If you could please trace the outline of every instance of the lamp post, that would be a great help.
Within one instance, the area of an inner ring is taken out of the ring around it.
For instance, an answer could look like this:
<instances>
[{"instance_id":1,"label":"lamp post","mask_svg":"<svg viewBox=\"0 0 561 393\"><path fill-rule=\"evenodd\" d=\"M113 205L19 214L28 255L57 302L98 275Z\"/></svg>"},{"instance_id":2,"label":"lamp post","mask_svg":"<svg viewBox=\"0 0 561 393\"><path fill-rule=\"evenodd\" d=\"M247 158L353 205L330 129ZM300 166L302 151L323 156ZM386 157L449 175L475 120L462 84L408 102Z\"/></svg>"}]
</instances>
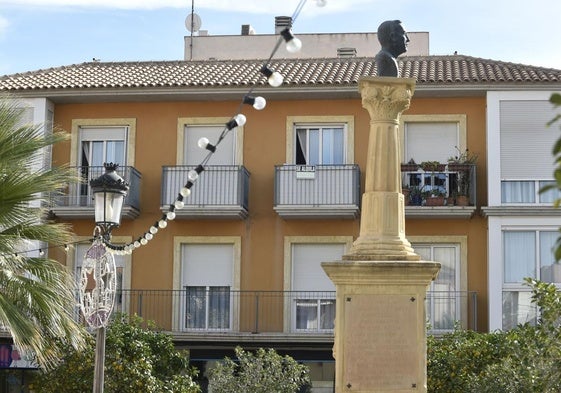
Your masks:
<instances>
[{"instance_id":1,"label":"lamp post","mask_svg":"<svg viewBox=\"0 0 561 393\"><path fill-rule=\"evenodd\" d=\"M94 240L92 245L87 251L85 255L80 278L80 303L84 317L89 327L96 330L96 343L93 393L103 393L104 385L105 335L108 322L113 308L116 291L116 271L114 257L107 249L103 241L110 241L112 229L120 225L121 212L124 200L129 187L123 179L115 172L118 165L111 163L104 164L105 173L89 182L94 196L94 206L96 227L94 231Z\"/></svg>"}]
</instances>

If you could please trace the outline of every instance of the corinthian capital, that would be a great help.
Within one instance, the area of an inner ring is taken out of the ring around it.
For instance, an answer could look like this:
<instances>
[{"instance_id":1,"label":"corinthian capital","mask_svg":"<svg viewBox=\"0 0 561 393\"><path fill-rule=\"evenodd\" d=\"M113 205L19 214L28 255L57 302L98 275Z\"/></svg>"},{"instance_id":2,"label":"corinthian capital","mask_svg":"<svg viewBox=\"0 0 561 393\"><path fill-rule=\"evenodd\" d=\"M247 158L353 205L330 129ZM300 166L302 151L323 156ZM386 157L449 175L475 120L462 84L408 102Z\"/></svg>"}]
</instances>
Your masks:
<instances>
[{"instance_id":1,"label":"corinthian capital","mask_svg":"<svg viewBox=\"0 0 561 393\"><path fill-rule=\"evenodd\" d=\"M376 77L364 77L359 82L359 89L362 99L362 105L369 113L372 121L385 121L396 122L402 112L409 108L411 98L413 94L415 86L415 80L410 78Z\"/></svg>"}]
</instances>

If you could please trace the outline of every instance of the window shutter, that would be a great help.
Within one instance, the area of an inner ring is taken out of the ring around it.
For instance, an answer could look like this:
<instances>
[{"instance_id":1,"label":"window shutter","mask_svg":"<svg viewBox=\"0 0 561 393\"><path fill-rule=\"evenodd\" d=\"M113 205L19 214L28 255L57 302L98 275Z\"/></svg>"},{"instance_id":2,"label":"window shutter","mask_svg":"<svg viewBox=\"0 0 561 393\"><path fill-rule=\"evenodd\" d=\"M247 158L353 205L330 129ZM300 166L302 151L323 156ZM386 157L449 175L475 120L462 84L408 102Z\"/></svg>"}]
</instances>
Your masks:
<instances>
[{"instance_id":1,"label":"window shutter","mask_svg":"<svg viewBox=\"0 0 561 393\"><path fill-rule=\"evenodd\" d=\"M225 126L203 126L185 126L184 151L184 165L197 165L201 163L208 153L207 149L201 149L198 145L199 138L206 137L212 145L216 144L218 139ZM235 133L238 132L234 129L226 134L213 156L210 165L235 165Z\"/></svg>"},{"instance_id":2,"label":"window shutter","mask_svg":"<svg viewBox=\"0 0 561 393\"><path fill-rule=\"evenodd\" d=\"M500 149L501 179L507 180L553 179L554 161L551 151L558 135L555 128L547 127L546 123L556 115L548 101L500 101Z\"/></svg>"},{"instance_id":3,"label":"window shutter","mask_svg":"<svg viewBox=\"0 0 561 393\"><path fill-rule=\"evenodd\" d=\"M233 286L233 260L234 256L233 245L229 244L184 244L182 247L182 284L185 286Z\"/></svg>"},{"instance_id":4,"label":"window shutter","mask_svg":"<svg viewBox=\"0 0 561 393\"><path fill-rule=\"evenodd\" d=\"M81 127L80 130L81 141L125 141L128 127L105 127L101 128L97 127Z\"/></svg>"},{"instance_id":5,"label":"window shutter","mask_svg":"<svg viewBox=\"0 0 561 393\"><path fill-rule=\"evenodd\" d=\"M425 161L438 161L442 163L446 163L449 157L457 155L458 137L459 130L457 122L407 122L405 125L405 138L406 144L404 162L408 162L413 158L417 164Z\"/></svg>"},{"instance_id":6,"label":"window shutter","mask_svg":"<svg viewBox=\"0 0 561 393\"><path fill-rule=\"evenodd\" d=\"M326 274L321 266L321 262L327 262L340 260L344 252L345 248L345 244L292 244L292 274L293 278L292 287L293 291L335 291L335 286Z\"/></svg>"}]
</instances>

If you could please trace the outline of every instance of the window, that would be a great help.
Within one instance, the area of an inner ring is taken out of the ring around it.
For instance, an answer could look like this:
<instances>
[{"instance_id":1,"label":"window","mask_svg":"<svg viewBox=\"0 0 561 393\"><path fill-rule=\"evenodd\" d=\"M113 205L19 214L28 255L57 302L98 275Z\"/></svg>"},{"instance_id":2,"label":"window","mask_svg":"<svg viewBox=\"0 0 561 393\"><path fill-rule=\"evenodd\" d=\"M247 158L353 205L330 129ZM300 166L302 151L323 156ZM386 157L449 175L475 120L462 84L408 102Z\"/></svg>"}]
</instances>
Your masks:
<instances>
[{"instance_id":1,"label":"window","mask_svg":"<svg viewBox=\"0 0 561 393\"><path fill-rule=\"evenodd\" d=\"M78 185L70 185L68 194L77 199L75 203L79 205L90 205L92 201L90 194L89 180L100 176L104 172L103 164L107 162L118 163L121 167L134 165L134 147L136 119L74 119L72 123L72 147L70 161L70 165L79 167L80 175L86 180Z\"/></svg>"},{"instance_id":2,"label":"window","mask_svg":"<svg viewBox=\"0 0 561 393\"><path fill-rule=\"evenodd\" d=\"M125 118L117 119L74 119L72 123L72 148L70 163L76 166L102 166L104 162L112 162L117 163L121 166L134 166L134 162L135 154L134 145L136 130L136 119L130 118Z\"/></svg>"},{"instance_id":3,"label":"window","mask_svg":"<svg viewBox=\"0 0 561 393\"><path fill-rule=\"evenodd\" d=\"M205 137L209 140L211 144L215 145L225 128L225 124L231 119L226 117L199 117L195 118L178 118L178 138L177 165L182 165L195 166L201 163L208 153L208 151L200 148L198 142L200 138ZM209 165L241 165L243 161L243 134L244 128L241 126L233 129L225 134L212 158L209 162Z\"/></svg>"},{"instance_id":4,"label":"window","mask_svg":"<svg viewBox=\"0 0 561 393\"><path fill-rule=\"evenodd\" d=\"M296 125L295 130L296 141L295 143L296 149L295 154L296 164L309 165L345 164L345 128L341 125Z\"/></svg>"},{"instance_id":5,"label":"window","mask_svg":"<svg viewBox=\"0 0 561 393\"><path fill-rule=\"evenodd\" d=\"M536 317L536 308L531 302L531 294L528 287L524 285L524 278L528 277L551 283L561 284L561 265L555 263L553 249L558 235L558 231L548 230L504 230L503 236L503 329L509 329L515 327L518 323L534 322Z\"/></svg>"},{"instance_id":6,"label":"window","mask_svg":"<svg viewBox=\"0 0 561 393\"><path fill-rule=\"evenodd\" d=\"M427 317L433 330L453 330L456 322L462 319L461 310L461 300L464 295L460 291L460 245L456 244L414 244L413 246L416 253L420 255L422 259L435 261L441 263L441 269L436 280L431 283L429 295L427 297Z\"/></svg>"},{"instance_id":7,"label":"window","mask_svg":"<svg viewBox=\"0 0 561 393\"><path fill-rule=\"evenodd\" d=\"M553 178L554 160L551 154L551 149L557 137L547 126L546 122L556 115L550 103L545 100L503 100L499 102L500 112L500 166L501 188L501 202L506 204L515 203L527 204L542 203L550 203L557 194L553 191L545 195L540 195L538 192L542 184Z\"/></svg>"},{"instance_id":8,"label":"window","mask_svg":"<svg viewBox=\"0 0 561 393\"><path fill-rule=\"evenodd\" d=\"M467 130L466 126L467 122L465 114L453 114L451 115L402 115L400 119L400 126L403 130L402 137L403 137L401 155L403 163L408 162L412 159L419 164L424 161L438 161L442 163L446 163L449 157L457 155L457 151L456 147L462 151L467 147Z\"/></svg>"},{"instance_id":9,"label":"window","mask_svg":"<svg viewBox=\"0 0 561 393\"><path fill-rule=\"evenodd\" d=\"M354 163L354 116L288 116L286 124L286 138L287 142L286 153L286 163L301 165L338 165Z\"/></svg>"},{"instance_id":10,"label":"window","mask_svg":"<svg viewBox=\"0 0 561 393\"><path fill-rule=\"evenodd\" d=\"M290 311L287 320L292 321L285 326L286 331L307 332L330 332L334 329L335 307L335 286L326 274L321 266L322 262L340 260L352 243L352 237L307 237L285 237L285 289L288 293L287 307Z\"/></svg>"},{"instance_id":11,"label":"window","mask_svg":"<svg viewBox=\"0 0 561 393\"><path fill-rule=\"evenodd\" d=\"M239 273L240 243L239 238L189 237L185 238L175 238L176 248L179 252L179 259L174 262L178 277L173 286L180 291L181 303L176 305L182 311L178 319L178 328L187 330L214 331L219 330L223 331L236 329L237 319L236 311L237 307L234 303L234 293L239 287Z\"/></svg>"}]
</instances>

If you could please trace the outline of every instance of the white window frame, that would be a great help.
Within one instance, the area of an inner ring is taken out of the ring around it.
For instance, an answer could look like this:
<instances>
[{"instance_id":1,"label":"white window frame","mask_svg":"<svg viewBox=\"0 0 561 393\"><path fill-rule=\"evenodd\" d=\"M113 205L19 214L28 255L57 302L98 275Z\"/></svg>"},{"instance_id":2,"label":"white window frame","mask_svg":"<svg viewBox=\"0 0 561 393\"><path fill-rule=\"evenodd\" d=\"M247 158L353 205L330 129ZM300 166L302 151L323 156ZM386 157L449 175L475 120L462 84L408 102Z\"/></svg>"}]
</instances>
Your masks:
<instances>
[{"instance_id":1,"label":"white window frame","mask_svg":"<svg viewBox=\"0 0 561 393\"><path fill-rule=\"evenodd\" d=\"M517 226L503 226L501 232L501 248L502 256L501 260L502 280L501 300L503 298L505 292L519 292L530 293L531 289L523 281L517 282L505 282L505 257L503 252L505 245L505 232L519 232L532 233L535 235L534 239L535 243L534 256L534 279L541 280L541 254L540 233L544 232L557 233L559 232L559 227L549 227L526 225L519 225ZM551 283L561 290L561 281ZM502 323L504 309L501 313L501 328L505 328ZM536 308L534 317L539 314Z\"/></svg>"},{"instance_id":2,"label":"white window frame","mask_svg":"<svg viewBox=\"0 0 561 393\"><path fill-rule=\"evenodd\" d=\"M284 243L284 288L285 293L290 293L293 289L293 273L292 269L293 263L292 259L293 245L296 244L344 244L344 254L348 253L351 248L353 241L353 236L285 236ZM296 329L296 303L288 296L286 296L284 306L284 332L311 333L330 333L334 330L327 330L319 329L319 321L318 324L318 329ZM317 299L319 308L321 299ZM335 300L335 293L334 296L331 300Z\"/></svg>"},{"instance_id":3,"label":"white window frame","mask_svg":"<svg viewBox=\"0 0 561 393\"><path fill-rule=\"evenodd\" d=\"M486 125L487 131L487 157L500 157L501 151L501 145L500 141L501 135L501 123L500 118L501 114L500 107L501 101L548 101L550 97L556 91L489 91L487 94L487 121ZM500 159L487 160L488 202L488 206L502 206L502 189L501 164ZM545 181L550 179L545 178L543 179L531 179ZM544 121L548 121L552 119L544 119ZM535 203L525 205L536 205Z\"/></svg>"},{"instance_id":4,"label":"white window frame","mask_svg":"<svg viewBox=\"0 0 561 393\"><path fill-rule=\"evenodd\" d=\"M299 126L304 128L323 127L344 127L344 159L342 164L354 164L354 116L342 116L287 116L286 123L286 164L293 165L296 163L296 130Z\"/></svg>"},{"instance_id":5,"label":"white window frame","mask_svg":"<svg viewBox=\"0 0 561 393\"><path fill-rule=\"evenodd\" d=\"M489 331L498 330L503 328L503 309L504 273L503 236L503 231L514 230L530 230L555 231L561 226L561 217L549 215L524 216L513 216L509 215L501 216L488 216L488 282L488 309ZM523 289L528 290L528 288L522 285L509 285L507 289Z\"/></svg>"},{"instance_id":6,"label":"white window frame","mask_svg":"<svg viewBox=\"0 0 561 393\"><path fill-rule=\"evenodd\" d=\"M174 240L173 275L173 289L175 293L180 293L184 290L182 280L182 245L187 244L230 244L233 248L233 261L232 272L233 272L231 292L240 290L241 276L241 237L235 236L176 236ZM183 323L184 317L184 299L180 296L173 296L173 306L172 329L176 331L186 330ZM231 322L229 331L235 332L239 331L239 303L231 297L230 308L230 320ZM210 330L192 329L187 331L208 331Z\"/></svg>"},{"instance_id":7,"label":"white window frame","mask_svg":"<svg viewBox=\"0 0 561 393\"><path fill-rule=\"evenodd\" d=\"M80 130L89 128L107 128L109 134L112 127L127 127L125 143L125 166L134 166L135 162L136 121L136 118L116 118L114 119L73 119L72 122L71 139L70 166L76 166L80 165L81 155L81 139Z\"/></svg>"},{"instance_id":8,"label":"white window frame","mask_svg":"<svg viewBox=\"0 0 561 393\"><path fill-rule=\"evenodd\" d=\"M467 271L468 259L468 236L407 236L414 249L415 245L424 246L453 246L457 248L457 254L458 258L457 263L456 279L457 291L467 296L462 296L457 306L459 308L460 318L459 322L462 327L467 329L469 320L468 309L468 300L469 300Z\"/></svg>"},{"instance_id":9,"label":"white window frame","mask_svg":"<svg viewBox=\"0 0 561 393\"><path fill-rule=\"evenodd\" d=\"M428 115L402 115L400 118L400 154L399 161L403 163L404 161L404 157L407 157L406 151L407 145L405 138L406 138L406 133L405 131L407 123L457 123L457 146L460 151L464 151L467 147L467 116L464 114L430 114ZM419 164L421 162L415 161ZM417 160L414 156L413 159Z\"/></svg>"}]
</instances>

